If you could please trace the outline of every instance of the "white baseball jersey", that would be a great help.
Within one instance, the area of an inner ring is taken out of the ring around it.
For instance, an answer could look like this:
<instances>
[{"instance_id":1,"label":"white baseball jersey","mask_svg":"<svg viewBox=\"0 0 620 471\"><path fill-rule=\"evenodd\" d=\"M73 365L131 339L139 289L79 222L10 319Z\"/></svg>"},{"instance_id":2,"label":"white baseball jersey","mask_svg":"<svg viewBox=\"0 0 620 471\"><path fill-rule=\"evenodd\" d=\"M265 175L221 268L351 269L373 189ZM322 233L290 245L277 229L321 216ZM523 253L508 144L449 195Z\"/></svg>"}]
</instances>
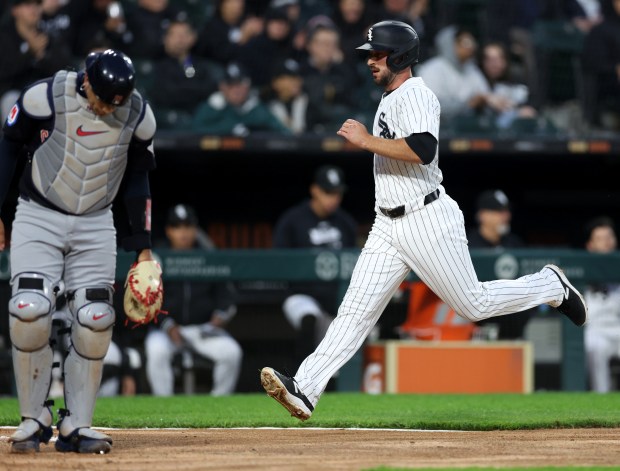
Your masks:
<instances>
[{"instance_id":1,"label":"white baseball jersey","mask_svg":"<svg viewBox=\"0 0 620 471\"><path fill-rule=\"evenodd\" d=\"M373 131L373 135L389 139L405 138L414 133L429 133L438 140L439 136L440 104L433 92L425 85L422 79L412 77L391 93L384 94L375 116ZM377 207L394 208L407 203L414 207L421 207L425 196L437 189L443 179L442 173L438 165L438 154L429 165L419 165L391 159L375 154L374 161L375 195Z\"/></svg>"},{"instance_id":2,"label":"white baseball jersey","mask_svg":"<svg viewBox=\"0 0 620 471\"><path fill-rule=\"evenodd\" d=\"M583 293L590 312L589 321L585 328L584 343L591 386L594 391L604 393L612 391L612 376L610 364L610 360L619 354L620 350L620 285L607 285L606 292L590 290Z\"/></svg>"},{"instance_id":3,"label":"white baseball jersey","mask_svg":"<svg viewBox=\"0 0 620 471\"><path fill-rule=\"evenodd\" d=\"M437 157L427 165L406 162L375 155L376 206L391 209L405 205L405 211L390 217L378 211L371 231L354 269L350 284L336 316L321 343L301 364L295 376L298 386L312 404L316 405L329 380L358 350L377 321L396 290L411 270L432 290L461 316L472 321L523 311L545 303L558 306L564 298L563 286L553 269L544 268L539 272L513 280L479 281L473 266L468 248L463 215L455 201L447 195L441 185L442 177ZM383 96L375 118L373 134L386 139L404 138L414 133L428 132L438 138L440 107L435 94L418 78L410 78L394 91ZM440 196L426 204L423 197L440 189Z\"/></svg>"}]
</instances>

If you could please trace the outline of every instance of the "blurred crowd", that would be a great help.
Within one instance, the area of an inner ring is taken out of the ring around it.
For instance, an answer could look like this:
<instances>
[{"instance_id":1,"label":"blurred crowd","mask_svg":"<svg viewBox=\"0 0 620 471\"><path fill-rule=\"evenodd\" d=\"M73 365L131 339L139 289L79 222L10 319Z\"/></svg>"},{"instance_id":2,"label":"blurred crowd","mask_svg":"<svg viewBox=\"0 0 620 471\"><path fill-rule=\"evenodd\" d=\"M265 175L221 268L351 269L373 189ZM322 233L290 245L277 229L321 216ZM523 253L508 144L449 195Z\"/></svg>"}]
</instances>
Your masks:
<instances>
[{"instance_id":1,"label":"blurred crowd","mask_svg":"<svg viewBox=\"0 0 620 471\"><path fill-rule=\"evenodd\" d=\"M363 54L354 49L363 42L369 25L384 19L397 19L411 24L421 37L420 62L414 70L437 95L442 106L443 130L458 132L509 132L546 133L620 129L620 0L219 0L0 0L1 21L0 38L4 50L0 58L0 106L4 118L24 85L51 75L60 68L80 68L87 53L113 47L130 55L136 68L138 89L149 99L156 113L159 129L192 130L207 134L245 135L262 132L291 134L335 132L345 118L354 118L369 125L381 95L366 67Z\"/></svg>"}]
</instances>

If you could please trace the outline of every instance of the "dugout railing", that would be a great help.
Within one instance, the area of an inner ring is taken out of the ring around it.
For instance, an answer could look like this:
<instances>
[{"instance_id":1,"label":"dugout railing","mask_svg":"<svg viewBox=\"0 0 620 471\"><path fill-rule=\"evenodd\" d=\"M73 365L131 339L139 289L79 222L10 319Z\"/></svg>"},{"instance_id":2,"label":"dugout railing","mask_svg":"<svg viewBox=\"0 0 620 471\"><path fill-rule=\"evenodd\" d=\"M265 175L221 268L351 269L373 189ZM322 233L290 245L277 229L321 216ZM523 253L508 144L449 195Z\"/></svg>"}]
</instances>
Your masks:
<instances>
[{"instance_id":1,"label":"dugout railing","mask_svg":"<svg viewBox=\"0 0 620 471\"><path fill-rule=\"evenodd\" d=\"M309 281L339 283L341 296L344 294L359 252L355 250L332 251L318 250L232 250L175 252L170 250L158 250L157 255L161 262L166 279L175 280L186 279L212 281ZM592 254L582 250L523 249L506 251L484 250L471 250L473 261L480 279L484 281L501 278L508 279L535 272L549 262L560 266L578 289L590 284L620 282L620 252L606 255ZM580 391L587 388L583 342L583 330L575 327L562 315L561 326L562 349L561 362L561 390ZM338 379L338 390L359 390L362 382L362 359L359 353L342 369ZM117 280L124 281L128 269L133 260L133 254L119 252L117 267ZM8 252L0 252L0 281L6 284L10 275L10 266ZM415 275L411 273L410 278L415 279Z\"/></svg>"}]
</instances>

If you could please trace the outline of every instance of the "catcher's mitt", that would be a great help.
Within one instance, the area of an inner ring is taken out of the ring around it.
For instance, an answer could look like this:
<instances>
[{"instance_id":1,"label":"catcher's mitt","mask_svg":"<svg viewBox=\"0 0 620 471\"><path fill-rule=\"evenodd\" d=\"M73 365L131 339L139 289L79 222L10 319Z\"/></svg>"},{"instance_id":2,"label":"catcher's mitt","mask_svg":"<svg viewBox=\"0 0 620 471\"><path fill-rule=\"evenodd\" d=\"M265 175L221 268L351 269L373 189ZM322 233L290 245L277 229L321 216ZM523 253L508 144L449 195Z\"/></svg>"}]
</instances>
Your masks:
<instances>
[{"instance_id":1,"label":"catcher's mitt","mask_svg":"<svg viewBox=\"0 0 620 471\"><path fill-rule=\"evenodd\" d=\"M125 285L124 302L124 309L128 319L138 324L146 324L156 319L157 314L162 313L161 308L163 300L163 285L161 276L162 272L160 264L153 260L144 260L146 261L137 262L132 265L129 271Z\"/></svg>"}]
</instances>

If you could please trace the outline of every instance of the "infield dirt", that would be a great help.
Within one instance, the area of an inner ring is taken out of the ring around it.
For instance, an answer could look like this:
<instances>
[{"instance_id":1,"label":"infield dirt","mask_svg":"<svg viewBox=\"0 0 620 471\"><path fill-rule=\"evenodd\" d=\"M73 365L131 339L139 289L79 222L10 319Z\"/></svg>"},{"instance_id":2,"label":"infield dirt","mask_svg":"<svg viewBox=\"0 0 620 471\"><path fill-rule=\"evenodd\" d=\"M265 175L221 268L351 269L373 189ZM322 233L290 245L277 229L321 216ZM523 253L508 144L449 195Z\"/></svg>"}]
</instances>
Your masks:
<instances>
[{"instance_id":1,"label":"infield dirt","mask_svg":"<svg viewBox=\"0 0 620 471\"><path fill-rule=\"evenodd\" d=\"M620 429L565 429L518 431L457 432L356 430L248 429L117 430L107 431L115 441L112 452L106 455L61 454L55 451L52 443L41 446L41 452L33 455L10 455L8 439L14 429L0 429L0 470L143 470L154 471L175 470L360 470L382 465L409 468L434 467L455 468L471 466L499 467L568 466L607 466L620 465Z\"/></svg>"}]
</instances>

